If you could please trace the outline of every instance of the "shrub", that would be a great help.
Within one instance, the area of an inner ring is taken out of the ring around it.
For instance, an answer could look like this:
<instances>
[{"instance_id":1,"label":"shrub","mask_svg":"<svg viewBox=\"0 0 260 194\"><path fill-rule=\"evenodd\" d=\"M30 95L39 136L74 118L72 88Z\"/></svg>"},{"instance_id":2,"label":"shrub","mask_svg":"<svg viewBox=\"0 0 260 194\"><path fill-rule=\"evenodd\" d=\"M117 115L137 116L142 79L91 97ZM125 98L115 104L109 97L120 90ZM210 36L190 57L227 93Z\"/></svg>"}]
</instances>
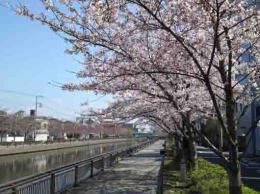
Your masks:
<instances>
[{"instance_id":1,"label":"shrub","mask_svg":"<svg viewBox=\"0 0 260 194\"><path fill-rule=\"evenodd\" d=\"M205 160L200 158L199 160L198 158L199 165L199 169L195 170L190 173L190 177L192 182L192 186L190 187L190 191L196 191L201 192L204 194L227 194L229 193L228 184L228 175L224 168L218 165L213 164ZM243 185L242 188L244 194L259 194L260 192L258 192Z\"/></svg>"},{"instance_id":2,"label":"shrub","mask_svg":"<svg viewBox=\"0 0 260 194\"><path fill-rule=\"evenodd\" d=\"M227 173L221 166L210 163L203 159L199 159L199 169L195 170L190 173L190 177L193 184L192 188L190 189L194 191L198 191L202 192L206 194L224 194L228 193L228 184Z\"/></svg>"}]
</instances>

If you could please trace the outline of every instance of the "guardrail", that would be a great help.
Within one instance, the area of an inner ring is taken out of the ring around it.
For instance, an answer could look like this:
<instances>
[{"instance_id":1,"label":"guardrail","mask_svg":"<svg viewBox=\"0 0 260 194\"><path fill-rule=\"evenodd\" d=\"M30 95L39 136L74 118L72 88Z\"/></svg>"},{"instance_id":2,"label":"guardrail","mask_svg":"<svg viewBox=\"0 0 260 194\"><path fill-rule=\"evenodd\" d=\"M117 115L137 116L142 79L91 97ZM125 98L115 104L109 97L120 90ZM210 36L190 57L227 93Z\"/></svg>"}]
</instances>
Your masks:
<instances>
[{"instance_id":1,"label":"guardrail","mask_svg":"<svg viewBox=\"0 0 260 194\"><path fill-rule=\"evenodd\" d=\"M0 194L51 194L62 193L67 189L77 185L82 181L93 176L102 171L106 168L111 166L117 163L121 159L137 151L154 142L156 140L151 140L146 142L126 148L102 154L71 164L67 165L36 175L23 178L16 181L5 184L0 186Z\"/></svg>"}]
</instances>

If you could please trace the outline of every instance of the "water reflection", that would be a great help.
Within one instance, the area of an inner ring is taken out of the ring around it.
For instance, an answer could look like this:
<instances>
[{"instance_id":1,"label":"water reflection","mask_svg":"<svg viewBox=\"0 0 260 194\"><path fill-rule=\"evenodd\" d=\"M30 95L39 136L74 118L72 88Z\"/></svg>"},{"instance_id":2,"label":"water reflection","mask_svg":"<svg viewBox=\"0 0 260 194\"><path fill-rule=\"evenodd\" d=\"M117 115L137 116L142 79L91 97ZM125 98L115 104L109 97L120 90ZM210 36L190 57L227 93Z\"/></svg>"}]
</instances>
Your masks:
<instances>
[{"instance_id":1,"label":"water reflection","mask_svg":"<svg viewBox=\"0 0 260 194\"><path fill-rule=\"evenodd\" d=\"M29 154L0 157L0 170L1 174L0 179L0 184L6 183L6 182L42 172L51 169L88 158L96 155L114 150L132 145L135 142L118 142L120 143L107 144L93 145L84 147L72 148L69 149L52 151Z\"/></svg>"}]
</instances>

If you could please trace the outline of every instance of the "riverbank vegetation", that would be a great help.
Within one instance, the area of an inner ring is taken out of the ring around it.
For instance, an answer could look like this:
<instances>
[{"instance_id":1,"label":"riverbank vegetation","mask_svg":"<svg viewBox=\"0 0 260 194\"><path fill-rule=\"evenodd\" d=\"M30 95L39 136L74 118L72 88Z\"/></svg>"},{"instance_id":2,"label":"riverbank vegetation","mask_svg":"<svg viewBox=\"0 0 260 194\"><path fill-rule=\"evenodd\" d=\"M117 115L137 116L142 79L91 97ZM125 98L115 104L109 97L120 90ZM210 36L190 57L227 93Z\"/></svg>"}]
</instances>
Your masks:
<instances>
[{"instance_id":1,"label":"riverbank vegetation","mask_svg":"<svg viewBox=\"0 0 260 194\"><path fill-rule=\"evenodd\" d=\"M187 173L187 179L185 182L181 181L180 170L180 163L178 157L175 155L176 151L173 146L172 142L168 143L167 156L165 160L164 173L164 193L167 194L228 194L229 192L228 179L228 175L225 169L219 165L213 164L202 158L198 159L198 170L192 170ZM260 194L260 192L249 188L243 185L242 188L242 192L245 194Z\"/></svg>"}]
</instances>

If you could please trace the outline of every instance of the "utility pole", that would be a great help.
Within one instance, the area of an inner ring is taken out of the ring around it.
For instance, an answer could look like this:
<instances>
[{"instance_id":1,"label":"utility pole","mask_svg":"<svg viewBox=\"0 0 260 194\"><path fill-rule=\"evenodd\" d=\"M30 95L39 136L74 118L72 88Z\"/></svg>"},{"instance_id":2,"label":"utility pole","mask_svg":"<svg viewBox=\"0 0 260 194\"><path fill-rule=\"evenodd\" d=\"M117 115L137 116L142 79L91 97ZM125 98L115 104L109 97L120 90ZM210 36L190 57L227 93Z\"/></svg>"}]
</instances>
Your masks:
<instances>
[{"instance_id":1,"label":"utility pole","mask_svg":"<svg viewBox=\"0 0 260 194\"><path fill-rule=\"evenodd\" d=\"M256 138L257 121L256 116L256 104L255 99L252 101L251 106L251 126L253 127L252 130L251 136L252 142L252 149L253 155L257 155L256 144L257 139ZM251 89L252 94L253 98L257 97L258 87L253 85Z\"/></svg>"},{"instance_id":2,"label":"utility pole","mask_svg":"<svg viewBox=\"0 0 260 194\"><path fill-rule=\"evenodd\" d=\"M222 153L224 144L223 135L223 129L224 128L220 127L219 132L219 143L218 141L219 145L219 149ZM223 112L224 112L225 109L224 106L223 102L219 101L220 111Z\"/></svg>"},{"instance_id":3,"label":"utility pole","mask_svg":"<svg viewBox=\"0 0 260 194\"><path fill-rule=\"evenodd\" d=\"M257 129L256 120L256 116L255 111L256 113L255 108L256 110L255 106L255 102L253 101L251 105L251 123L253 124L251 124L253 128L252 129L252 136L251 134L252 138L251 137L252 141L252 147L253 155L256 155L256 127Z\"/></svg>"},{"instance_id":4,"label":"utility pole","mask_svg":"<svg viewBox=\"0 0 260 194\"><path fill-rule=\"evenodd\" d=\"M41 103L38 103L38 98L42 98L44 96L37 95L39 96L35 96L35 119L37 116L37 111L38 105L41 105Z\"/></svg>"},{"instance_id":5,"label":"utility pole","mask_svg":"<svg viewBox=\"0 0 260 194\"><path fill-rule=\"evenodd\" d=\"M34 132L33 139L35 142L36 132L36 125L37 111L38 105L40 105L42 104L38 102L38 98L42 98L44 96L38 95L36 96L35 97L35 107L34 122Z\"/></svg>"},{"instance_id":6,"label":"utility pole","mask_svg":"<svg viewBox=\"0 0 260 194\"><path fill-rule=\"evenodd\" d=\"M219 149L222 153L223 149L223 129L221 126L219 132L220 132L219 137Z\"/></svg>"}]
</instances>

